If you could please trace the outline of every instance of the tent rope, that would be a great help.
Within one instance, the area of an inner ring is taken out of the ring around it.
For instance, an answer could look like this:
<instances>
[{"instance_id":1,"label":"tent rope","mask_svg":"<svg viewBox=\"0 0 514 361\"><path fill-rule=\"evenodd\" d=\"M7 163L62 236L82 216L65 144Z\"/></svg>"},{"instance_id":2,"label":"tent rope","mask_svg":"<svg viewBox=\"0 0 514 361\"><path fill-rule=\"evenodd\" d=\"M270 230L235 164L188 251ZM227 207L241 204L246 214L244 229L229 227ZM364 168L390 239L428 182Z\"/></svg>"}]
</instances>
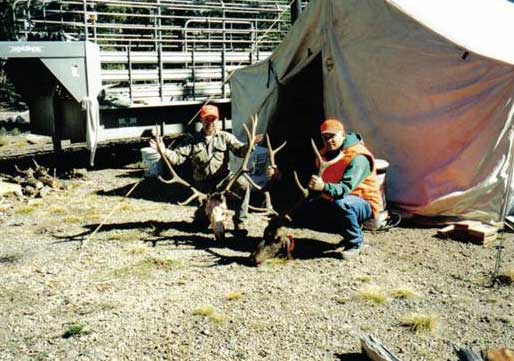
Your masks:
<instances>
[{"instance_id":1,"label":"tent rope","mask_svg":"<svg viewBox=\"0 0 514 361\"><path fill-rule=\"evenodd\" d=\"M86 247L89 242L98 232L106 223L114 213L119 207L126 199L137 187L144 179L145 177L141 177L123 197L120 202L115 205L98 226L90 233L86 239L80 242L79 248L81 251L79 255L79 260L80 260ZM251 51L253 51L255 47L261 43L274 26L283 16L290 8L292 4L295 0L291 0L289 3L287 8L280 13L278 17L274 20L268 28L257 40L252 46ZM221 85L226 85L239 66L242 64L243 60L241 60L236 66L229 74L225 80ZM190 126L195 118L197 117L200 112L201 106L197 111L192 117L186 124L186 128ZM208 104L214 97L212 94L210 97L206 99L202 105L202 107ZM171 147L176 141L180 137L176 137L168 146L167 149Z\"/></svg>"}]
</instances>

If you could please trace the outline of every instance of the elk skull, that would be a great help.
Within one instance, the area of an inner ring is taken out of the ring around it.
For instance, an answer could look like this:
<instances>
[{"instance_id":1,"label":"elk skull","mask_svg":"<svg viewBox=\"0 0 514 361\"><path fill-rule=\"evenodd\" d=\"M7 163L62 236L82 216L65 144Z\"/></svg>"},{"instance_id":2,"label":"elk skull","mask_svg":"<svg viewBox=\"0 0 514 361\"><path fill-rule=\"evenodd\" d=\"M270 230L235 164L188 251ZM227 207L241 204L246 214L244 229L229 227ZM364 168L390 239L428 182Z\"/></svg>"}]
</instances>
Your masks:
<instances>
[{"instance_id":1,"label":"elk skull","mask_svg":"<svg viewBox=\"0 0 514 361\"><path fill-rule=\"evenodd\" d=\"M209 219L210 227L213 231L217 241L223 241L225 238L225 233L227 209L226 197L222 193L216 192L218 193L209 194L207 198L205 209L205 213L208 219Z\"/></svg>"},{"instance_id":2,"label":"elk skull","mask_svg":"<svg viewBox=\"0 0 514 361\"><path fill-rule=\"evenodd\" d=\"M290 218L286 216L273 216L264 230L263 239L257 246L256 250L251 254L250 258L257 266L269 259L280 257L284 257L288 259L292 259L292 251L294 247L294 241L287 233L285 227L290 221Z\"/></svg>"}]
</instances>

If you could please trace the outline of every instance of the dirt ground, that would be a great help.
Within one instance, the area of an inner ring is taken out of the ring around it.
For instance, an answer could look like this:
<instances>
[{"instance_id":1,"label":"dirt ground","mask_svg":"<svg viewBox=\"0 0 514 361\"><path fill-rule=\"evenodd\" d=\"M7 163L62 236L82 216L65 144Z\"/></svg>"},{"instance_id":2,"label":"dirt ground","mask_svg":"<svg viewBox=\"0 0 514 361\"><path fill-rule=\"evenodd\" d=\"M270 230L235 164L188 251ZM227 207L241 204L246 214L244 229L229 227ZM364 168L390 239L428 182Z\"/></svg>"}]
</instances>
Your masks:
<instances>
[{"instance_id":1,"label":"dirt ground","mask_svg":"<svg viewBox=\"0 0 514 361\"><path fill-rule=\"evenodd\" d=\"M330 251L340 239L335 235L300 229L290 230L296 240L295 261L271 261L258 268L247 262L267 222L263 216L251 214L248 237L230 235L224 244L216 243L212 234L194 228L190 225L195 207L178 207L175 202L186 198L182 189L162 185L157 180L142 180L143 171L135 164L126 167L89 171L87 180L68 180L68 190L52 193L44 199L22 200L11 198L2 200L0 265L0 360L157 360L361 360L359 337L368 333L378 337L403 360L458 360L453 346L468 345L476 350L514 346L513 286L488 287L496 256L494 248L435 238L436 229L399 227L386 232L365 234L366 249L356 258L346 262ZM514 269L512 234L506 234L502 271ZM412 314L426 315L417 332L406 324ZM137 183L137 188L127 197L123 196Z\"/></svg>"}]
</instances>

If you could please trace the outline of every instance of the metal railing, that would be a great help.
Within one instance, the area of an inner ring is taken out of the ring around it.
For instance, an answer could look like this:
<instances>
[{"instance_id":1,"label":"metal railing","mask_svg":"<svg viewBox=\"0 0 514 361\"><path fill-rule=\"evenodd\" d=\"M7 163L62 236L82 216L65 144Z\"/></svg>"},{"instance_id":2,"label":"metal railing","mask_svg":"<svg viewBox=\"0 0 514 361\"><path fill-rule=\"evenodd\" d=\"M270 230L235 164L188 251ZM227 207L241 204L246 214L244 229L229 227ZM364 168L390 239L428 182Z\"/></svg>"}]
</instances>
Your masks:
<instances>
[{"instance_id":1,"label":"metal railing","mask_svg":"<svg viewBox=\"0 0 514 361\"><path fill-rule=\"evenodd\" d=\"M225 83L228 72L239 66L244 66L266 58L280 42L290 27L289 16L279 17L285 11L289 12L287 0L152 0L80 0L45 0L41 1L19 0L13 4L13 18L17 40L54 40L63 41L86 40L97 43L101 49L102 81L108 94L114 97L128 97L131 103L171 103L179 101L201 100L211 96L223 99L229 99L230 91Z\"/></svg>"}]
</instances>

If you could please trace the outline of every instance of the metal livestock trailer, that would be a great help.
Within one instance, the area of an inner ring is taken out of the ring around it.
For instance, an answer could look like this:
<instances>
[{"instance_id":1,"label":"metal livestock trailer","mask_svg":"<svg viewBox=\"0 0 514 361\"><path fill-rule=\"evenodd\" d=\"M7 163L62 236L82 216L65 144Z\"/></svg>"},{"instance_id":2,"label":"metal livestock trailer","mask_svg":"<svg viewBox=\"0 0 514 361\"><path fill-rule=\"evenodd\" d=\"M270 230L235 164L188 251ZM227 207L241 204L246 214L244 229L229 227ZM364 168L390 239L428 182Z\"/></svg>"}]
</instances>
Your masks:
<instances>
[{"instance_id":1,"label":"metal livestock trailer","mask_svg":"<svg viewBox=\"0 0 514 361\"><path fill-rule=\"evenodd\" d=\"M74 0L15 0L11 10L11 40L0 42L0 57L8 59L7 72L29 106L32 132L53 137L55 150L60 150L62 140L68 139L72 142L86 142L90 149L94 149L99 141L141 136L147 130L159 125L163 134L182 133L188 120L195 115L200 105L207 100L220 106L224 127L230 128L230 88L227 82L230 72L237 68L265 59L281 41L301 8L301 1L271 0Z\"/></svg>"}]
</instances>

